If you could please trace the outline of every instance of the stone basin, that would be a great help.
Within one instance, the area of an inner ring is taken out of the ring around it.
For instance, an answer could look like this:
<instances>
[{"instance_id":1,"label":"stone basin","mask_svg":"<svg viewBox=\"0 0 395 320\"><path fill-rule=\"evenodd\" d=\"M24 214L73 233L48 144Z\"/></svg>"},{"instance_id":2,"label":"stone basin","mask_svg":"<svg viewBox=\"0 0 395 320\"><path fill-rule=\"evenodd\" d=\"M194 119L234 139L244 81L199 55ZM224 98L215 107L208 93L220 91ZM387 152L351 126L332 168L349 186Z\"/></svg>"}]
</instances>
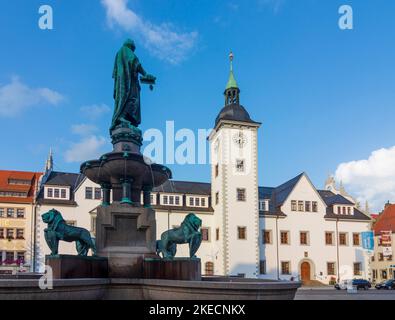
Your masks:
<instances>
[{"instance_id":1,"label":"stone basin","mask_svg":"<svg viewBox=\"0 0 395 320\"><path fill-rule=\"evenodd\" d=\"M113 152L105 154L100 159L88 161L83 163L80 168L80 172L94 182L100 185L103 190L103 205L110 205L110 190L113 190L113 201L117 201L125 203L130 203L138 206L140 202L140 195L143 190L144 194L144 205L150 207L150 193L153 188L160 186L168 180L172 178L172 172L165 166L158 164L154 164L140 153L123 151L124 152Z\"/></svg>"},{"instance_id":2,"label":"stone basin","mask_svg":"<svg viewBox=\"0 0 395 320\"><path fill-rule=\"evenodd\" d=\"M113 152L103 155L100 159L88 161L83 163L80 168L81 173L85 175L92 181L98 184L119 184L122 179L131 179L133 183L137 183L142 186L157 187L166 182L167 180L172 178L172 172L165 166L157 164L149 164L149 159L145 158L143 155L129 152Z\"/></svg>"},{"instance_id":3,"label":"stone basin","mask_svg":"<svg viewBox=\"0 0 395 320\"><path fill-rule=\"evenodd\" d=\"M0 280L0 300L188 300L192 301L203 300L293 300L298 289L302 284L298 282L253 280L247 281L233 279L229 282L225 279L215 279L199 281L178 281L143 279L76 279L54 280L52 290L40 290L38 279L25 279L23 280Z\"/></svg>"}]
</instances>

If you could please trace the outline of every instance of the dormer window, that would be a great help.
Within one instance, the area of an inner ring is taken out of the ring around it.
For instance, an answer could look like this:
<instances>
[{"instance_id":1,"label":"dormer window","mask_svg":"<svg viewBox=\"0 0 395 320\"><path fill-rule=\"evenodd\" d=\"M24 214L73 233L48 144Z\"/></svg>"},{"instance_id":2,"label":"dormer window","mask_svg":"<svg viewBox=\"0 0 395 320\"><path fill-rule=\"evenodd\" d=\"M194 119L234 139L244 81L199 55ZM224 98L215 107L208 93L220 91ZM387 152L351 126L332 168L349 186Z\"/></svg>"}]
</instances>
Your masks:
<instances>
[{"instance_id":1,"label":"dormer window","mask_svg":"<svg viewBox=\"0 0 395 320\"><path fill-rule=\"evenodd\" d=\"M181 196L179 195L163 195L162 197L161 195L162 202L161 200L162 205L178 206L182 206Z\"/></svg>"},{"instance_id":2,"label":"dormer window","mask_svg":"<svg viewBox=\"0 0 395 320\"><path fill-rule=\"evenodd\" d=\"M45 187L44 192L44 198L47 199L54 199L69 200L69 196L70 190L68 187Z\"/></svg>"},{"instance_id":3,"label":"dormer window","mask_svg":"<svg viewBox=\"0 0 395 320\"><path fill-rule=\"evenodd\" d=\"M207 207L207 198L203 197L191 196L187 196L187 198L186 200L189 207Z\"/></svg>"},{"instance_id":4,"label":"dormer window","mask_svg":"<svg viewBox=\"0 0 395 320\"><path fill-rule=\"evenodd\" d=\"M13 185L29 185L31 184L31 180L17 179L10 178L8 181L8 184Z\"/></svg>"},{"instance_id":5,"label":"dormer window","mask_svg":"<svg viewBox=\"0 0 395 320\"><path fill-rule=\"evenodd\" d=\"M259 210L262 211L268 212L269 210L269 200L260 200L259 203Z\"/></svg>"}]
</instances>

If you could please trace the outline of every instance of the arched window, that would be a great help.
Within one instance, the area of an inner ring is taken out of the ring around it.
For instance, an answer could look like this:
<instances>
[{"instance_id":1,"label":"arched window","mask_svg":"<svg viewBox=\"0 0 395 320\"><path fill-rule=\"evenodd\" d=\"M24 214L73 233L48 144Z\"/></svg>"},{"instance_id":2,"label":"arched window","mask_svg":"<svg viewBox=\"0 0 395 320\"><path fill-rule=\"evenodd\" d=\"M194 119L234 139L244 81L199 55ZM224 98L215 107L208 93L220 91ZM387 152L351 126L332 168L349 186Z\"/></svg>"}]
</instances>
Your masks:
<instances>
[{"instance_id":1,"label":"arched window","mask_svg":"<svg viewBox=\"0 0 395 320\"><path fill-rule=\"evenodd\" d=\"M205 265L205 275L208 276L213 276L214 274L214 263L210 262L206 262Z\"/></svg>"}]
</instances>

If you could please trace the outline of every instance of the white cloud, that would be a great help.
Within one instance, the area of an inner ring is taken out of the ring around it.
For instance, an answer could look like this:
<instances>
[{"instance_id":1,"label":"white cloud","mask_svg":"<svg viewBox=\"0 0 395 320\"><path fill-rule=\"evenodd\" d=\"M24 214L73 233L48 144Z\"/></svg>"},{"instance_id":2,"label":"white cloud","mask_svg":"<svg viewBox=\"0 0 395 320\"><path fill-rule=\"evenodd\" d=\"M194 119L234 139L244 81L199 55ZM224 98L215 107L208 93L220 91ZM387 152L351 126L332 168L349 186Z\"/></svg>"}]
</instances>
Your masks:
<instances>
[{"instance_id":1,"label":"white cloud","mask_svg":"<svg viewBox=\"0 0 395 320\"><path fill-rule=\"evenodd\" d=\"M145 20L139 16L127 6L129 0L101 0L102 5L106 8L107 21L110 27L118 26L126 31L139 35L142 39L146 48L155 56L162 60L169 62L173 64L177 64L183 61L195 46L198 36L197 32L182 33L176 31L174 26L170 23L165 23L157 25Z\"/></svg>"},{"instance_id":2,"label":"white cloud","mask_svg":"<svg viewBox=\"0 0 395 320\"><path fill-rule=\"evenodd\" d=\"M0 116L5 116L10 117L19 115L26 109L42 104L56 105L60 103L64 98L61 94L48 88L31 88L21 82L18 77L12 77L12 78L10 83L0 87Z\"/></svg>"},{"instance_id":3,"label":"white cloud","mask_svg":"<svg viewBox=\"0 0 395 320\"><path fill-rule=\"evenodd\" d=\"M65 153L65 158L66 162L79 162L86 161L90 159L96 159L102 155L103 151L103 147L106 145L107 141L104 137L91 135L82 139L79 143L73 143L69 149Z\"/></svg>"},{"instance_id":4,"label":"white cloud","mask_svg":"<svg viewBox=\"0 0 395 320\"><path fill-rule=\"evenodd\" d=\"M368 159L348 162L340 164L337 169L335 176L338 181L343 181L343 183L351 194L355 194L360 202L368 200L372 209L376 211L380 211L388 200L395 201L395 146L387 149L383 148L372 152Z\"/></svg>"},{"instance_id":5,"label":"white cloud","mask_svg":"<svg viewBox=\"0 0 395 320\"><path fill-rule=\"evenodd\" d=\"M108 105L104 104L92 104L94 105L90 105L84 106L80 108L81 112L82 112L91 119L96 119L107 113L111 111L111 109Z\"/></svg>"},{"instance_id":6,"label":"white cloud","mask_svg":"<svg viewBox=\"0 0 395 320\"><path fill-rule=\"evenodd\" d=\"M95 125L89 124L73 124L71 128L72 133L84 136L91 134L97 131L98 129Z\"/></svg>"}]
</instances>

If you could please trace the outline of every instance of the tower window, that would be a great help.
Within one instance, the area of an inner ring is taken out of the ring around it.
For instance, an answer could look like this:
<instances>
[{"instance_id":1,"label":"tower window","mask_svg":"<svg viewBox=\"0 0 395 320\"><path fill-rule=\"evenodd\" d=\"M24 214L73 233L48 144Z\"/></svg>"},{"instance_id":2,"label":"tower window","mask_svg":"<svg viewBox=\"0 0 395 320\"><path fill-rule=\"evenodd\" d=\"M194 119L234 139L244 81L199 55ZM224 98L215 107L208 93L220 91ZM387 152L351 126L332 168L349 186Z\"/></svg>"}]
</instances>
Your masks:
<instances>
[{"instance_id":1,"label":"tower window","mask_svg":"<svg viewBox=\"0 0 395 320\"><path fill-rule=\"evenodd\" d=\"M246 200L246 189L242 188L238 188L237 191L237 201L241 202L245 202Z\"/></svg>"},{"instance_id":2,"label":"tower window","mask_svg":"<svg viewBox=\"0 0 395 320\"><path fill-rule=\"evenodd\" d=\"M236 168L237 172L245 172L245 161L243 160L236 160Z\"/></svg>"},{"instance_id":3,"label":"tower window","mask_svg":"<svg viewBox=\"0 0 395 320\"><path fill-rule=\"evenodd\" d=\"M215 200L217 206L219 203L219 193L218 191L215 195Z\"/></svg>"},{"instance_id":4,"label":"tower window","mask_svg":"<svg viewBox=\"0 0 395 320\"><path fill-rule=\"evenodd\" d=\"M247 239L246 228L247 227L238 227L238 239L241 240L245 240Z\"/></svg>"},{"instance_id":5,"label":"tower window","mask_svg":"<svg viewBox=\"0 0 395 320\"><path fill-rule=\"evenodd\" d=\"M219 166L217 163L215 166L215 177L218 177L219 173Z\"/></svg>"}]
</instances>

